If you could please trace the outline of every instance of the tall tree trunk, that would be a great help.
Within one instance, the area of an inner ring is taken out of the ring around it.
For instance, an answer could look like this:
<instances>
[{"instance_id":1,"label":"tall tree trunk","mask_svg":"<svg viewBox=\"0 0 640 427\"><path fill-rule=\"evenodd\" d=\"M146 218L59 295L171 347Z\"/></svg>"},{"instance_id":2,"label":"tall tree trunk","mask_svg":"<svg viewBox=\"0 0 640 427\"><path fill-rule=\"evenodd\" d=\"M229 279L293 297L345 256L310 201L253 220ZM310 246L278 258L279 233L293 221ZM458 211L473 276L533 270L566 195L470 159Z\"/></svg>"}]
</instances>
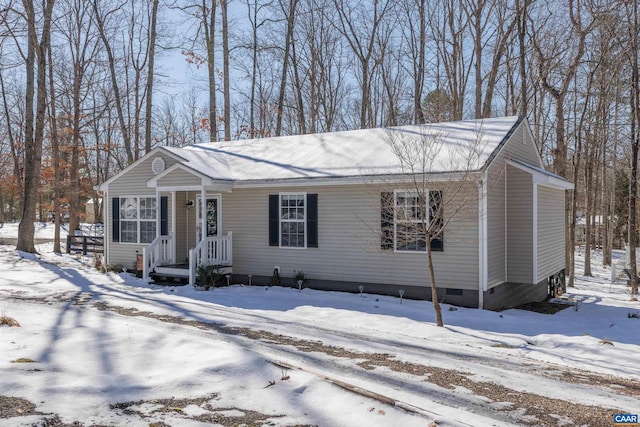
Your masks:
<instances>
[{"instance_id":1,"label":"tall tree trunk","mask_svg":"<svg viewBox=\"0 0 640 427\"><path fill-rule=\"evenodd\" d=\"M254 0L253 8L253 14L249 2L247 4L249 17L252 27L252 66L251 81L249 113L249 138L253 138L256 136L255 115L256 86L257 80L258 54L258 25L257 21L258 17L258 1Z\"/></svg>"},{"instance_id":2,"label":"tall tree trunk","mask_svg":"<svg viewBox=\"0 0 640 427\"><path fill-rule=\"evenodd\" d=\"M37 40L35 33L35 13L32 0L23 0L26 9L29 29L26 61L25 114L24 149L25 149L23 183L24 181L24 192L22 202L22 211L18 234L18 240L16 249L35 254L34 238L35 232L34 225L37 196L37 183L40 173L35 173L35 167L39 165L41 161L34 136L34 109L36 56L35 52Z\"/></svg>"},{"instance_id":3,"label":"tall tree trunk","mask_svg":"<svg viewBox=\"0 0 640 427\"><path fill-rule=\"evenodd\" d=\"M278 98L276 130L276 136L281 136L282 132L282 126L285 94L286 88L287 76L291 44L293 39L293 34L295 18L295 12L298 0L289 0L289 8L287 16L287 28L285 38L284 56L283 58L281 78Z\"/></svg>"},{"instance_id":4,"label":"tall tree trunk","mask_svg":"<svg viewBox=\"0 0 640 427\"><path fill-rule=\"evenodd\" d=\"M209 98L209 115L210 137L211 142L217 141L217 130L216 81L215 58L215 39L216 23L215 18L216 4L217 0L212 0L210 9L207 4L208 0L202 0L202 10L205 21L203 23L207 53L208 80ZM205 22L208 15L209 21Z\"/></svg>"},{"instance_id":5,"label":"tall tree trunk","mask_svg":"<svg viewBox=\"0 0 640 427\"><path fill-rule=\"evenodd\" d=\"M35 253L34 235L35 231L33 222L36 218L36 206L38 199L38 192L40 185L40 175L46 113L47 53L50 46L50 35L52 11L55 0L46 0L43 6L43 15L40 20L36 15L32 0L23 0L27 19L29 51L27 65L27 108L31 107L31 112L27 111L27 130L29 137L25 139L25 190L22 217L19 227L17 249L26 252ZM34 83L37 84L35 128L33 131L33 101ZM38 22L42 22L40 39L38 39L37 28ZM37 71L34 70L37 59Z\"/></svg>"},{"instance_id":6,"label":"tall tree trunk","mask_svg":"<svg viewBox=\"0 0 640 427\"><path fill-rule=\"evenodd\" d=\"M418 32L417 60L415 61L414 68L414 93L413 100L414 104L415 124L421 124L425 123L425 115L422 107L425 72L426 46L426 32L427 28L426 23L426 0L418 0L419 27Z\"/></svg>"},{"instance_id":7,"label":"tall tree trunk","mask_svg":"<svg viewBox=\"0 0 640 427\"><path fill-rule=\"evenodd\" d=\"M586 165L585 166L585 187L586 191L585 204L585 249L584 270L583 272L584 276L592 276L591 267L591 252L592 230L591 215L592 217L593 195L591 190L593 183L593 174L592 170L593 166L593 156L591 144L595 142L590 138L592 140L587 140L585 147L586 151L585 156Z\"/></svg>"},{"instance_id":8,"label":"tall tree trunk","mask_svg":"<svg viewBox=\"0 0 640 427\"><path fill-rule=\"evenodd\" d=\"M517 0L517 24L518 32L519 54L519 67L521 83L521 89L519 114L523 117L527 117L528 111L527 104L528 106L527 92L528 84L527 84L526 61L525 53L526 49L525 41L527 20L527 7L529 0Z\"/></svg>"},{"instance_id":9,"label":"tall tree trunk","mask_svg":"<svg viewBox=\"0 0 640 427\"><path fill-rule=\"evenodd\" d=\"M151 133L152 127L153 97L156 41L157 33L157 19L159 0L153 0L149 33L149 44L148 42L149 57L147 75L146 90L145 133L145 154L152 150L152 137Z\"/></svg>"},{"instance_id":10,"label":"tall tree trunk","mask_svg":"<svg viewBox=\"0 0 640 427\"><path fill-rule=\"evenodd\" d=\"M118 74L116 68L116 62L111 45L111 41L106 33L105 22L98 7L99 0L93 0L92 4L94 9L98 32L105 48L108 60L108 64L113 93L114 102L117 114L128 164L133 163L135 159L134 150L131 139L130 128L125 119L120 90L120 86L118 82Z\"/></svg>"},{"instance_id":11,"label":"tall tree trunk","mask_svg":"<svg viewBox=\"0 0 640 427\"><path fill-rule=\"evenodd\" d=\"M230 125L231 117L230 87L229 64L229 42L228 19L228 14L227 12L229 0L221 0L222 37L223 49L223 82L224 104L224 109L225 141L231 141L231 123Z\"/></svg>"},{"instance_id":12,"label":"tall tree trunk","mask_svg":"<svg viewBox=\"0 0 640 427\"><path fill-rule=\"evenodd\" d=\"M631 108L631 146L632 150L630 183L629 190L629 218L628 235L630 260L631 290L632 297L636 297L638 290L638 270L636 260L637 232L637 190L638 168L638 154L640 143L640 136L638 130L640 118L640 81L638 57L638 29L640 28L638 20L638 0L634 0L632 4L633 27L629 29L630 38L631 44L629 53L631 61L631 92L630 96Z\"/></svg>"},{"instance_id":13,"label":"tall tree trunk","mask_svg":"<svg viewBox=\"0 0 640 427\"><path fill-rule=\"evenodd\" d=\"M60 211L61 185L60 149L57 122L55 82L51 49L48 49L49 67L49 78L50 120L51 136L50 134L52 155L54 188L52 209L53 213L54 233L54 242L53 253L61 253L60 234Z\"/></svg>"},{"instance_id":14,"label":"tall tree trunk","mask_svg":"<svg viewBox=\"0 0 640 427\"><path fill-rule=\"evenodd\" d=\"M17 189L17 195L19 199L23 199L24 193L23 189L24 187L24 171L22 159L18 145L18 143L14 135L9 106L8 107L7 93L2 72L0 71L0 92L2 96L4 117L6 122L7 135L10 145L13 162L13 171L15 176ZM10 217L12 218L13 207L10 211Z\"/></svg>"},{"instance_id":15,"label":"tall tree trunk","mask_svg":"<svg viewBox=\"0 0 640 427\"><path fill-rule=\"evenodd\" d=\"M436 325L439 327L443 327L443 321L441 307L438 300L437 289L435 279L435 273L433 260L432 256L431 243L430 239L428 239L427 244L427 260L430 280L431 288L431 292L432 302L436 316Z\"/></svg>"}]
</instances>

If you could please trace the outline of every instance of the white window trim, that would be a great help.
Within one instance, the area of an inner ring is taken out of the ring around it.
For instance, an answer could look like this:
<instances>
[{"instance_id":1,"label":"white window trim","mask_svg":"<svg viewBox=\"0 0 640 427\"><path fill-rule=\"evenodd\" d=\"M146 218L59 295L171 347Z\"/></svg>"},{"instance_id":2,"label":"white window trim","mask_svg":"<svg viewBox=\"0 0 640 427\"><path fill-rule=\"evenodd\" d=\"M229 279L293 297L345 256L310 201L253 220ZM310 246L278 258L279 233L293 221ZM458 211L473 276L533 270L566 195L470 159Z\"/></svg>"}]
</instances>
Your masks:
<instances>
[{"instance_id":1,"label":"white window trim","mask_svg":"<svg viewBox=\"0 0 640 427\"><path fill-rule=\"evenodd\" d=\"M127 195L123 196L118 196L119 202L119 240L117 243L125 245L147 245L152 242L141 242L140 238L141 236L141 222L152 222L156 224L156 236L157 236L159 228L158 224L160 215L159 209L160 199L155 195ZM120 216L122 209L122 199L126 199L128 198L135 198L137 201L137 213L138 217L135 219L137 230L137 242L124 242L122 238L122 222L126 221L129 222L133 222L134 220L120 218ZM141 198L156 199L156 219L140 219L140 200Z\"/></svg>"},{"instance_id":2,"label":"white window trim","mask_svg":"<svg viewBox=\"0 0 640 427\"><path fill-rule=\"evenodd\" d=\"M279 247L285 249L299 250L307 248L307 239L308 235L307 224L308 219L307 214L307 192L280 192L278 196L278 239ZM304 214L304 221L296 220L283 220L286 222L303 222L304 226L304 246L300 247L294 246L282 246L282 225L283 221L281 217L282 215L282 196L304 196Z\"/></svg>"},{"instance_id":3,"label":"white window trim","mask_svg":"<svg viewBox=\"0 0 640 427\"><path fill-rule=\"evenodd\" d=\"M419 192L415 190L410 190L396 189L394 191L393 206L394 220L393 227L394 235L393 248L396 253L418 254L427 253L426 245L424 251L418 250L403 250L397 249L397 239L398 233L397 229L398 221L397 215L398 209L397 200L398 194L407 194L413 196L418 196ZM424 215L427 225L430 221L430 213L427 207L429 204L429 190L426 190L425 197L426 202ZM420 221L411 220L413 221L404 221L407 222L419 223Z\"/></svg>"}]
</instances>

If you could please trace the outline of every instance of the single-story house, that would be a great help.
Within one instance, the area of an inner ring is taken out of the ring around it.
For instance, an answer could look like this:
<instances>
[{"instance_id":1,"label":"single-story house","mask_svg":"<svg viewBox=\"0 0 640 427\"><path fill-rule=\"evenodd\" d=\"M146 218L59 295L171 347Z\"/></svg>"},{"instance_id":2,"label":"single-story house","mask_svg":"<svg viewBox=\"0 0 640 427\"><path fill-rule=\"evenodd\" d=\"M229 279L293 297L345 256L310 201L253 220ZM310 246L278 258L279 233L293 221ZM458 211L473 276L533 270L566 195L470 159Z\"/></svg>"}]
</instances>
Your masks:
<instances>
[{"instance_id":1,"label":"single-story house","mask_svg":"<svg viewBox=\"0 0 640 427\"><path fill-rule=\"evenodd\" d=\"M526 119L514 116L433 124L197 144L181 148L157 147L97 188L105 199L105 263L131 267L139 253L143 256L143 275L182 275L194 284L197 266L205 264L224 266L233 283L267 284L276 270L286 285L293 285L295 271L306 272L312 288L397 295L419 299L431 299L424 238L409 242L402 240L408 224L430 214L418 205L415 182L426 183L428 206L448 198L445 231L431 242L438 297L445 302L464 306L497 309L546 298L550 282L564 281L565 257L564 193L574 185L545 170ZM399 154L429 157L417 162L422 168L409 171ZM453 182L466 191L449 191ZM411 151L401 149L413 144Z\"/></svg>"}]
</instances>

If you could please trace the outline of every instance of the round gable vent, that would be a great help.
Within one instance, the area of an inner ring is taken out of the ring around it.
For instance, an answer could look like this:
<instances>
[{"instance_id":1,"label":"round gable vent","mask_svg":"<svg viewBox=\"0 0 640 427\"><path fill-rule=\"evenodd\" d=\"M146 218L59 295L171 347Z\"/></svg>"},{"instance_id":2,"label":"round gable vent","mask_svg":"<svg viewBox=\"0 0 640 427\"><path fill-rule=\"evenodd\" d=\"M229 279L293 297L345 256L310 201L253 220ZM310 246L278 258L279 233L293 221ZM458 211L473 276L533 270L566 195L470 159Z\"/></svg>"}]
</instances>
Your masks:
<instances>
[{"instance_id":1,"label":"round gable vent","mask_svg":"<svg viewBox=\"0 0 640 427\"><path fill-rule=\"evenodd\" d=\"M163 159L159 157L154 159L151 166L153 174L156 175L164 171L165 167L165 163Z\"/></svg>"}]
</instances>

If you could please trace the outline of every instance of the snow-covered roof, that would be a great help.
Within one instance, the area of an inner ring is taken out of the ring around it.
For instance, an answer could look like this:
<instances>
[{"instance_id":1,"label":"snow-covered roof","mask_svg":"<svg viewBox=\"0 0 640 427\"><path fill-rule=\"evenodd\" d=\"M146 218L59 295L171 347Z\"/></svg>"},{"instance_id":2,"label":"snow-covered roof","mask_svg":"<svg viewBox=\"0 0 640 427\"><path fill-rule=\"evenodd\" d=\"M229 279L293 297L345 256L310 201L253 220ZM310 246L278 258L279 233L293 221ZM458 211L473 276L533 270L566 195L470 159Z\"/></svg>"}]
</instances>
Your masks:
<instances>
[{"instance_id":1,"label":"snow-covered roof","mask_svg":"<svg viewBox=\"0 0 640 427\"><path fill-rule=\"evenodd\" d=\"M400 174L406 172L394 148L421 150L423 146L431 147L417 156L429 161L419 172L436 173L482 169L519 121L517 115L509 117L459 121L434 124L358 130L327 133L196 144L181 148L166 147L165 149L183 159L183 165L217 180L240 181L292 179L303 178L333 178L385 174Z\"/></svg>"}]
</instances>

